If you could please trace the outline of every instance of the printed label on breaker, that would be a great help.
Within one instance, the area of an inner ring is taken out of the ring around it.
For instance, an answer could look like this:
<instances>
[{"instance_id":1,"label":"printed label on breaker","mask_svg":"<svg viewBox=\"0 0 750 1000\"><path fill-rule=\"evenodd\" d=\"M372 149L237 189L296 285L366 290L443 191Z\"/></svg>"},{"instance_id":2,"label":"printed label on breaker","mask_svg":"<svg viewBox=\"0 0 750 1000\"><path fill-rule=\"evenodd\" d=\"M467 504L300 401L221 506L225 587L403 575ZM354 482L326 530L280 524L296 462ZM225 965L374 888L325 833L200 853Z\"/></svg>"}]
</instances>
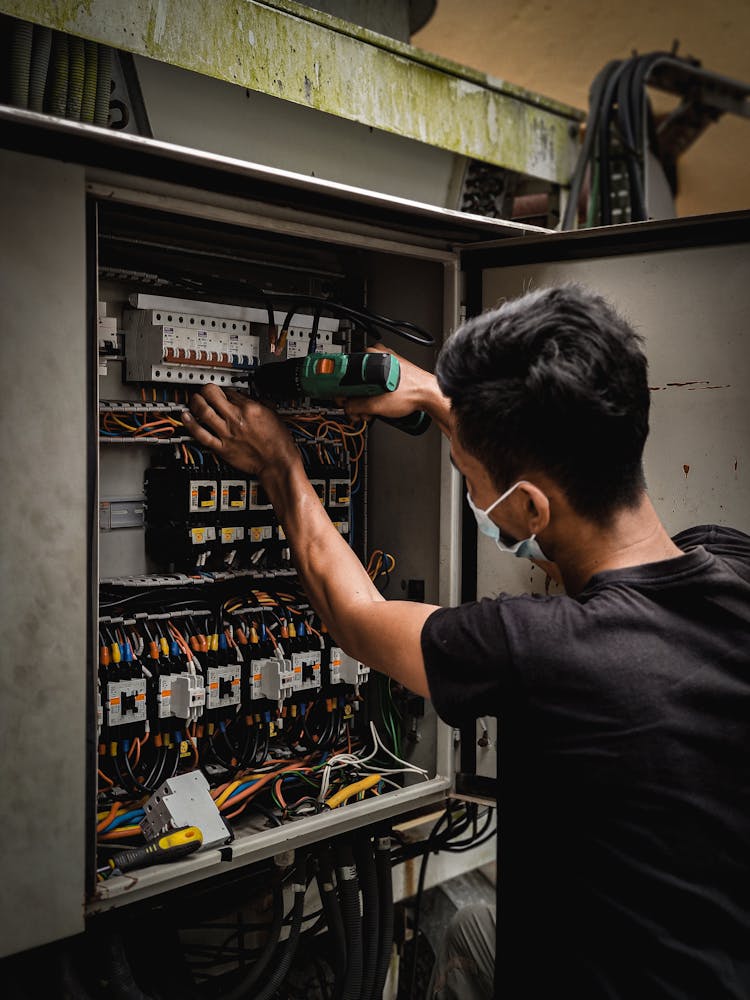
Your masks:
<instances>
[{"instance_id":1,"label":"printed label on breaker","mask_svg":"<svg viewBox=\"0 0 750 1000\"><path fill-rule=\"evenodd\" d=\"M272 527L268 525L266 526L251 526L249 529L249 533L250 541L256 543L272 539Z\"/></svg>"}]
</instances>

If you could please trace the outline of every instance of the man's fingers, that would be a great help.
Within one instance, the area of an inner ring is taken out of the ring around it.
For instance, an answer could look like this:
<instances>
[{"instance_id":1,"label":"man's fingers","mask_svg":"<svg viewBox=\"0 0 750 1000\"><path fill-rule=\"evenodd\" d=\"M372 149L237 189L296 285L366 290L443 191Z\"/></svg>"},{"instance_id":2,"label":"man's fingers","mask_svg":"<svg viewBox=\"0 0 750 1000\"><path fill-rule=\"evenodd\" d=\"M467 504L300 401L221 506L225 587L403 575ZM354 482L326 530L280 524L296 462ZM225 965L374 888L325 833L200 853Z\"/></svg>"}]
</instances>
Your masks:
<instances>
[{"instance_id":1,"label":"man's fingers","mask_svg":"<svg viewBox=\"0 0 750 1000\"><path fill-rule=\"evenodd\" d=\"M188 431L198 443L214 451L220 450L222 446L221 440L216 437L200 424L199 424L191 413L187 411L183 411L182 416L182 421Z\"/></svg>"},{"instance_id":2,"label":"man's fingers","mask_svg":"<svg viewBox=\"0 0 750 1000\"><path fill-rule=\"evenodd\" d=\"M240 405L248 401L250 397L246 394L232 387L227 387L224 391L223 389L224 394L231 403L235 405Z\"/></svg>"},{"instance_id":3,"label":"man's fingers","mask_svg":"<svg viewBox=\"0 0 750 1000\"><path fill-rule=\"evenodd\" d=\"M226 420L236 419L238 415L236 403L228 398L227 393L218 386L214 384L210 384L202 387L200 394L196 394L197 398L204 397L210 405L220 416Z\"/></svg>"},{"instance_id":4,"label":"man's fingers","mask_svg":"<svg viewBox=\"0 0 750 1000\"><path fill-rule=\"evenodd\" d=\"M227 438L227 427L223 418L201 393L196 393L191 397L190 406L192 412L199 422L211 431L220 441ZM216 388L227 405L229 405L220 389L216 387L210 388Z\"/></svg>"}]
</instances>

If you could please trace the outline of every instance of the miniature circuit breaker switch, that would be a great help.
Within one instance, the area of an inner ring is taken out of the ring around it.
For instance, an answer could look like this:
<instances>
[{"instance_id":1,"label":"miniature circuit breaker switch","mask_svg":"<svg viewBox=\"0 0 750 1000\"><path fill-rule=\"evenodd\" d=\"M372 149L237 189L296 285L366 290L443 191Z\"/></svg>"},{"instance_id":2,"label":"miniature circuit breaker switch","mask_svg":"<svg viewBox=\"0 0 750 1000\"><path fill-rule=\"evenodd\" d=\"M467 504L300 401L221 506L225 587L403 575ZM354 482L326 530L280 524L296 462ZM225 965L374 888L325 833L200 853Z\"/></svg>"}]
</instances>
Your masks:
<instances>
[{"instance_id":1,"label":"miniature circuit breaker switch","mask_svg":"<svg viewBox=\"0 0 750 1000\"><path fill-rule=\"evenodd\" d=\"M152 839L181 827L194 826L200 829L203 838L201 850L222 845L232 839L232 833L225 823L211 796L208 782L200 771L193 771L169 779L161 785L146 803L141 828L146 839Z\"/></svg>"}]
</instances>

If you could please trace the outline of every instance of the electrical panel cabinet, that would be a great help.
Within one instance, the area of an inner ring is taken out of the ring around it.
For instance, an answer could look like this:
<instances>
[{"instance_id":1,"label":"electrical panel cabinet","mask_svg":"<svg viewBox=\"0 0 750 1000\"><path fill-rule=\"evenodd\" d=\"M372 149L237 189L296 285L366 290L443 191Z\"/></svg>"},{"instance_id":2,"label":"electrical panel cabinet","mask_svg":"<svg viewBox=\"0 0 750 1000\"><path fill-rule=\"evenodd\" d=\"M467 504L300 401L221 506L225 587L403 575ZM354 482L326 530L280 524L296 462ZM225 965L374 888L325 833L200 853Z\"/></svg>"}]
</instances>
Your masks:
<instances>
[{"instance_id":1,"label":"electrical panel cabinet","mask_svg":"<svg viewBox=\"0 0 750 1000\"><path fill-rule=\"evenodd\" d=\"M662 509L683 501L684 514L741 523L748 490L739 427L747 427L747 399L737 388L744 358L738 337L742 283L736 261L746 260L747 218L725 220L725 227L626 227L592 243L418 205L164 144L0 108L4 266L6 406L4 556L12 575L3 606L5 685L0 763L4 791L3 952L10 953L77 932L90 915L207 879L274 854L445 800L456 768L490 774L496 731L492 722L460 739L431 712L347 655L306 602L282 527L257 480L220 462L185 435L179 415L196 385L244 386L254 366L319 350L330 353L365 347L368 324L319 304L339 302L366 315L408 320L434 335L435 348L389 339L387 344L427 368L466 307L474 312L534 281L557 281L558 271L534 269L551 254L567 259L564 277L583 275L607 291L607 276L617 276L620 301L641 301L644 275L670 242L692 233L693 249L671 249L669 296L690 280L694 302L680 311L680 337L691 310L695 318L683 351L698 358L711 340L706 308L713 285L723 281L724 359L694 381L716 390L701 397L701 427L690 408L671 408L673 383L694 380L686 359L677 372L678 336L653 342L662 397L656 406L651 473ZM350 426L333 402L307 400L279 407L306 462L308 476L332 522L390 596L450 605L494 589L532 590L545 583L477 548L473 522L462 523L462 489L437 428L417 440L384 425ZM141 822L143 792L202 769L232 838L170 865L97 882L97 855ZM337 808L325 809L327 755L367 746L394 764L389 774ZM286 787L278 770L268 800L257 797L264 768L303 759L311 772ZM658 477L684 444L700 448L701 459L684 457L683 481ZM656 286L637 318L651 331L665 319ZM19 763L33 761L37 796L31 809ZM724 445L714 453L710 417L719 414ZM583 265L593 257L607 259L606 275ZM9 919L23 909L35 918Z\"/></svg>"}]
</instances>

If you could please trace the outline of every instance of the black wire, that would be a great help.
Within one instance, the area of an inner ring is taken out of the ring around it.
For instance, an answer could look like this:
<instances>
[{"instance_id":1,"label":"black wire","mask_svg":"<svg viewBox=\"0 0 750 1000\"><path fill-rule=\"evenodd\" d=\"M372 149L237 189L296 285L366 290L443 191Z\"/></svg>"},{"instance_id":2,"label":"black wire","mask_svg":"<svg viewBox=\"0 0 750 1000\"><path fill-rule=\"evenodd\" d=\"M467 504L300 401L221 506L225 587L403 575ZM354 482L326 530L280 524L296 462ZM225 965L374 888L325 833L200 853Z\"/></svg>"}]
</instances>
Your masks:
<instances>
[{"instance_id":1,"label":"black wire","mask_svg":"<svg viewBox=\"0 0 750 1000\"><path fill-rule=\"evenodd\" d=\"M274 297L294 300L294 306L287 315L285 327L299 304L317 304L331 312L358 322L373 337L377 336L372 327L377 327L417 344L428 346L434 346L434 338L429 333L410 321L390 319L368 310L351 307L324 297L291 292L273 292Z\"/></svg>"},{"instance_id":2,"label":"black wire","mask_svg":"<svg viewBox=\"0 0 750 1000\"><path fill-rule=\"evenodd\" d=\"M563 230L571 229L576 219L580 194L586 169L589 162L596 137L598 120L600 111L603 92L610 74L619 64L619 60L613 60L608 63L597 75L592 84L589 99L589 111L584 138L572 179L568 199L561 226Z\"/></svg>"}]
</instances>

